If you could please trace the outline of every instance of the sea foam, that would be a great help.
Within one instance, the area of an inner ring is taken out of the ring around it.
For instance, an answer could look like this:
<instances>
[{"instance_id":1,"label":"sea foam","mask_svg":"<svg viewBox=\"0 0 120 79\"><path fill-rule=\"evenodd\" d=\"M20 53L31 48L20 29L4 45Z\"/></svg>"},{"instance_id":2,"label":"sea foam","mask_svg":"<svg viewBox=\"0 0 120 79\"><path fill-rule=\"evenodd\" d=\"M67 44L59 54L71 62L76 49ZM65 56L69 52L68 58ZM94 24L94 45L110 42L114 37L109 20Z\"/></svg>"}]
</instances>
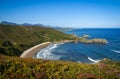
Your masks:
<instances>
[{"instance_id":1,"label":"sea foam","mask_svg":"<svg viewBox=\"0 0 120 79\"><path fill-rule=\"evenodd\" d=\"M111 50L116 53L120 53L120 51L115 50Z\"/></svg>"},{"instance_id":2,"label":"sea foam","mask_svg":"<svg viewBox=\"0 0 120 79\"><path fill-rule=\"evenodd\" d=\"M61 57L60 56L56 56L56 55L52 53L53 49L57 48L59 44L50 44L49 46L43 49L37 53L36 58L47 59L53 60L57 60Z\"/></svg>"},{"instance_id":3,"label":"sea foam","mask_svg":"<svg viewBox=\"0 0 120 79\"><path fill-rule=\"evenodd\" d=\"M97 63L101 61L102 60L95 60L89 57L88 58L89 60L95 63Z\"/></svg>"}]
</instances>

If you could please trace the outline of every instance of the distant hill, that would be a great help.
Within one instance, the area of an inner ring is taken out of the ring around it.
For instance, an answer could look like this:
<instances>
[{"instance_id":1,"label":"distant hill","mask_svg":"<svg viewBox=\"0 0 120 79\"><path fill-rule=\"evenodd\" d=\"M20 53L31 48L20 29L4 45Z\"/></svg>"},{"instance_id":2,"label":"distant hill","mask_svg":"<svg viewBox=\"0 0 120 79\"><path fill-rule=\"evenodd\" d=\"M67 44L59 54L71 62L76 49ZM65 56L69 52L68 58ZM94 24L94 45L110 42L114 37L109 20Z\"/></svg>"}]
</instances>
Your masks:
<instances>
[{"instance_id":1,"label":"distant hill","mask_svg":"<svg viewBox=\"0 0 120 79\"><path fill-rule=\"evenodd\" d=\"M75 28L63 27L52 27L53 29L63 32L68 31L75 30Z\"/></svg>"},{"instance_id":2,"label":"distant hill","mask_svg":"<svg viewBox=\"0 0 120 79\"><path fill-rule=\"evenodd\" d=\"M19 25L19 24L11 22L3 21L0 23L0 24L5 25Z\"/></svg>"},{"instance_id":3,"label":"distant hill","mask_svg":"<svg viewBox=\"0 0 120 79\"><path fill-rule=\"evenodd\" d=\"M36 26L45 27L49 27L62 32L67 31L74 30L75 28L64 27L54 26L50 25L38 24L40 23L36 24L25 23L21 24L14 23L12 22L2 21L0 24L7 25L20 26Z\"/></svg>"},{"instance_id":4,"label":"distant hill","mask_svg":"<svg viewBox=\"0 0 120 79\"><path fill-rule=\"evenodd\" d=\"M46 27L30 26L29 27L16 25L0 24L0 53L2 54L14 56L18 56L21 55L22 52L32 46L46 41L56 41L66 39L70 39L70 35L65 34L59 31L57 31L51 28Z\"/></svg>"},{"instance_id":5,"label":"distant hill","mask_svg":"<svg viewBox=\"0 0 120 79\"><path fill-rule=\"evenodd\" d=\"M48 27L42 24L33 24L27 23L19 24L11 22L6 21L2 21L0 24L5 25L12 25L17 26L15 25L20 26L37 26L44 27Z\"/></svg>"}]
</instances>

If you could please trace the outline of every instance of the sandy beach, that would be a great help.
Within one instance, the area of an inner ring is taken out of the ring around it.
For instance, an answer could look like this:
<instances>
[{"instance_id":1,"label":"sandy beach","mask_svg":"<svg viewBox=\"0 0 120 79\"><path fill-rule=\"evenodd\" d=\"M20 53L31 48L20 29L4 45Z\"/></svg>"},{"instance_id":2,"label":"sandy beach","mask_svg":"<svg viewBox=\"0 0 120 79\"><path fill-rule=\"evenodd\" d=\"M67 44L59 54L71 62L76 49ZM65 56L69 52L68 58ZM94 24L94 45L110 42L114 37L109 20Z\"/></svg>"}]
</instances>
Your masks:
<instances>
[{"instance_id":1,"label":"sandy beach","mask_svg":"<svg viewBox=\"0 0 120 79\"><path fill-rule=\"evenodd\" d=\"M51 42L45 42L40 44L39 44L30 48L22 53L20 57L23 58L31 58L39 51L44 48L48 46Z\"/></svg>"},{"instance_id":2,"label":"sandy beach","mask_svg":"<svg viewBox=\"0 0 120 79\"><path fill-rule=\"evenodd\" d=\"M52 43L50 42L45 42L40 44L39 44L30 48L22 53L20 57L23 58L33 58L36 53L46 47ZM73 40L65 40L63 41L57 41L53 43L62 43L73 42Z\"/></svg>"}]
</instances>

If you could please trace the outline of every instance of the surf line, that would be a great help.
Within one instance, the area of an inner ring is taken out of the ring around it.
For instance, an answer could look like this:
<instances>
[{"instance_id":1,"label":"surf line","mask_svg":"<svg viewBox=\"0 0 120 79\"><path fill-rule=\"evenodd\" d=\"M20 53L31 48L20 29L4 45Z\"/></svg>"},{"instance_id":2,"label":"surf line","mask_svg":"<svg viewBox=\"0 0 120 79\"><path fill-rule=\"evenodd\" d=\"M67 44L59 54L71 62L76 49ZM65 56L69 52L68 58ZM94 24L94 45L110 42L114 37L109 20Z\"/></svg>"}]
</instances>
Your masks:
<instances>
[{"instance_id":1,"label":"surf line","mask_svg":"<svg viewBox=\"0 0 120 79\"><path fill-rule=\"evenodd\" d=\"M40 44L39 44L30 48L22 53L20 56L22 58L33 58L34 55L39 51L51 44L51 42L45 42Z\"/></svg>"},{"instance_id":2,"label":"surf line","mask_svg":"<svg viewBox=\"0 0 120 79\"><path fill-rule=\"evenodd\" d=\"M95 63L97 63L101 61L102 60L95 60L89 57L88 58L89 60Z\"/></svg>"}]
</instances>

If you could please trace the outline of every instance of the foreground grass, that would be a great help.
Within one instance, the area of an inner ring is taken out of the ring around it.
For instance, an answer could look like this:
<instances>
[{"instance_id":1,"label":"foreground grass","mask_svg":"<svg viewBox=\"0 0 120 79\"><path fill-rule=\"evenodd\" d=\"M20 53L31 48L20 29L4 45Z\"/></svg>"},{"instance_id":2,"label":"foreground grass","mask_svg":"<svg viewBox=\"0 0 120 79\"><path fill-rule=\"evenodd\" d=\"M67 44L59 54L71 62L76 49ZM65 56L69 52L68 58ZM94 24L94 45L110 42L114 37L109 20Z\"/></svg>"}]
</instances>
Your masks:
<instances>
[{"instance_id":1,"label":"foreground grass","mask_svg":"<svg viewBox=\"0 0 120 79\"><path fill-rule=\"evenodd\" d=\"M51 61L47 60L33 59L24 59L17 57L12 57L8 56L0 55L0 79L32 79L120 79L120 63L118 62L114 62L107 60L100 62L102 63L94 64L81 64L73 62L67 61Z\"/></svg>"}]
</instances>

